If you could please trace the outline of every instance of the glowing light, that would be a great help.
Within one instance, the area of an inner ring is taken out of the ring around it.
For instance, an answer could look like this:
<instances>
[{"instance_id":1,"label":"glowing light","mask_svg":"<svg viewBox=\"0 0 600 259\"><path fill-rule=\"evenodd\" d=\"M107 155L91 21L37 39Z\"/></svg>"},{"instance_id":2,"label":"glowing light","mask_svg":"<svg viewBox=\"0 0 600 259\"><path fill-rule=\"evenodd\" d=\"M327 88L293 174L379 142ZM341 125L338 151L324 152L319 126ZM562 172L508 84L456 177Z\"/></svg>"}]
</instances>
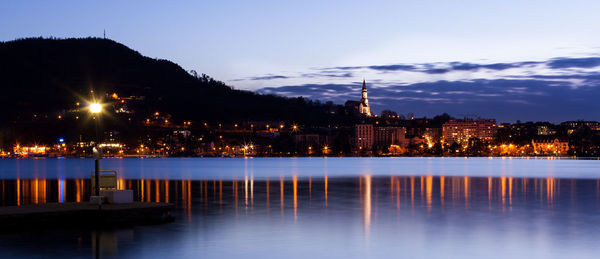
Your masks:
<instances>
[{"instance_id":1,"label":"glowing light","mask_svg":"<svg viewBox=\"0 0 600 259\"><path fill-rule=\"evenodd\" d=\"M93 103L91 104L90 104L89 108L91 113L96 114L96 113L100 113L102 111L102 107L101 104L97 103Z\"/></svg>"},{"instance_id":2,"label":"glowing light","mask_svg":"<svg viewBox=\"0 0 600 259\"><path fill-rule=\"evenodd\" d=\"M369 175L365 175L364 178L364 190L362 194L363 204L362 208L363 212L363 224L365 236L368 236L370 229L371 222L372 206L371 195L372 197L371 188L372 190L371 176Z\"/></svg>"},{"instance_id":3,"label":"glowing light","mask_svg":"<svg viewBox=\"0 0 600 259\"><path fill-rule=\"evenodd\" d=\"M297 219L297 188L298 182L297 177L295 174L293 177L293 197L294 215L294 220L296 223Z\"/></svg>"}]
</instances>

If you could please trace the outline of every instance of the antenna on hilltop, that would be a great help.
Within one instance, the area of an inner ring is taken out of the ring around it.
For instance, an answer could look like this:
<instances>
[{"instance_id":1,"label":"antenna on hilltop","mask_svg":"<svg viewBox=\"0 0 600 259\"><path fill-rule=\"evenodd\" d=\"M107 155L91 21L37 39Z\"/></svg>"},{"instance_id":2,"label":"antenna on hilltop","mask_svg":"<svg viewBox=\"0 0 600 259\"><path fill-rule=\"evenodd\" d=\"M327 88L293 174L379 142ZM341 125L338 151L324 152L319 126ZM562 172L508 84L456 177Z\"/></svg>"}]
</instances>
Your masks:
<instances>
[{"instance_id":1,"label":"antenna on hilltop","mask_svg":"<svg viewBox=\"0 0 600 259\"><path fill-rule=\"evenodd\" d=\"M106 39L106 32L105 28L103 33L104 39Z\"/></svg>"}]
</instances>

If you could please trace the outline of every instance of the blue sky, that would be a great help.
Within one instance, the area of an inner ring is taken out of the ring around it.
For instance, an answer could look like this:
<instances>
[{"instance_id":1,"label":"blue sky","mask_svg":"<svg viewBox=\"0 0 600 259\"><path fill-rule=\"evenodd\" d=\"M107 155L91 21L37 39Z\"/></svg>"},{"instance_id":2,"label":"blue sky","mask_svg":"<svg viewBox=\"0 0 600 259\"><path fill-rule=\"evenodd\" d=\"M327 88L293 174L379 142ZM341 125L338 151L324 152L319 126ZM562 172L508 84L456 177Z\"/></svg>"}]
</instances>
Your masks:
<instances>
[{"instance_id":1,"label":"blue sky","mask_svg":"<svg viewBox=\"0 0 600 259\"><path fill-rule=\"evenodd\" d=\"M172 60L186 69L208 74L237 88L341 102L346 98L352 98L363 77L368 80L374 110L394 109L401 113L431 116L444 111L456 114L473 114L497 118L502 121L587 119L600 120L598 97L600 65L594 58L600 57L600 1L312 1L4 1L0 10L0 40L5 41L17 38L39 36L70 37L101 36L105 28L109 38L125 44L147 56Z\"/></svg>"}]
</instances>

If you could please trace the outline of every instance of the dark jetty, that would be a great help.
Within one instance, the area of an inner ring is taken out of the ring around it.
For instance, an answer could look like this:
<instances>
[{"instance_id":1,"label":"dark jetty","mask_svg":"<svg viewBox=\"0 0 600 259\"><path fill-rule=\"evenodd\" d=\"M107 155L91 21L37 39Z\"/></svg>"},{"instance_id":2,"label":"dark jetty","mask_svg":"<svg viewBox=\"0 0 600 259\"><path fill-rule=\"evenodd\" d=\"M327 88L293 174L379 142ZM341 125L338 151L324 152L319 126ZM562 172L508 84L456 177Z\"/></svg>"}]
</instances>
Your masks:
<instances>
[{"instance_id":1,"label":"dark jetty","mask_svg":"<svg viewBox=\"0 0 600 259\"><path fill-rule=\"evenodd\" d=\"M174 220L170 213L174 205L166 203L149 203L137 202L126 204L103 204L100 209L99 206L85 202L86 203L51 203L21 206L0 207L0 231L6 231L28 229L64 228L67 227L127 227L141 225L157 224L169 222Z\"/></svg>"}]
</instances>

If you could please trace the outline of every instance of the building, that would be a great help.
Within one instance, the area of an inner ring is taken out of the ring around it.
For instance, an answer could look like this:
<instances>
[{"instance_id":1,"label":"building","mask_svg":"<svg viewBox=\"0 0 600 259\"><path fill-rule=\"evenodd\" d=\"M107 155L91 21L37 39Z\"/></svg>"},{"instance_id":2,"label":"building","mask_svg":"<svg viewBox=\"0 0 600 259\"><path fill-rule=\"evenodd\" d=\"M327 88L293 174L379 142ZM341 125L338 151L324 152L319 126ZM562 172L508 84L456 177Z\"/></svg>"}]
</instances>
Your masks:
<instances>
[{"instance_id":1,"label":"building","mask_svg":"<svg viewBox=\"0 0 600 259\"><path fill-rule=\"evenodd\" d=\"M423 138L428 140L428 142L439 142L442 136L442 128L432 127L428 127L426 128L425 128L422 135L421 135Z\"/></svg>"},{"instance_id":2,"label":"building","mask_svg":"<svg viewBox=\"0 0 600 259\"><path fill-rule=\"evenodd\" d=\"M592 121L565 121L567 122L563 122L559 125L566 127L567 127L567 132L569 135L573 133L578 129L585 126L589 128L593 131L600 131L600 122Z\"/></svg>"},{"instance_id":3,"label":"building","mask_svg":"<svg viewBox=\"0 0 600 259\"><path fill-rule=\"evenodd\" d=\"M403 147L407 147L407 142L405 136L406 130L402 127L387 126L385 127L374 127L374 144L377 149L381 149L388 148L392 145Z\"/></svg>"},{"instance_id":4,"label":"building","mask_svg":"<svg viewBox=\"0 0 600 259\"><path fill-rule=\"evenodd\" d=\"M319 150L321 146L321 139L319 135L317 134L298 134L294 136L294 141L296 145L296 150L297 150L304 153L310 153L314 151L312 150Z\"/></svg>"},{"instance_id":5,"label":"building","mask_svg":"<svg viewBox=\"0 0 600 259\"><path fill-rule=\"evenodd\" d=\"M174 130L173 133L174 136L180 136L184 138L187 138L191 136L191 131L187 130Z\"/></svg>"},{"instance_id":6,"label":"building","mask_svg":"<svg viewBox=\"0 0 600 259\"><path fill-rule=\"evenodd\" d=\"M537 126L537 135L552 135L556 134L556 130L552 129L550 126L546 125L539 125L541 126Z\"/></svg>"},{"instance_id":7,"label":"building","mask_svg":"<svg viewBox=\"0 0 600 259\"><path fill-rule=\"evenodd\" d=\"M569 145L568 140L554 137L554 138L543 137L539 137L532 140L532 145L534 149L534 153L537 155L566 155L569 149Z\"/></svg>"},{"instance_id":8,"label":"building","mask_svg":"<svg viewBox=\"0 0 600 259\"><path fill-rule=\"evenodd\" d=\"M451 120L443 124L442 131L442 139L448 144L456 143L461 144L467 144L470 138L477 138L482 141L489 142L493 141L497 131L497 126L494 119L482 119L480 118L476 120L471 119L457 120Z\"/></svg>"},{"instance_id":9,"label":"building","mask_svg":"<svg viewBox=\"0 0 600 259\"><path fill-rule=\"evenodd\" d=\"M15 155L25 156L29 156L44 155L51 150L46 146L37 146L39 145L31 146L22 146L18 144L12 149Z\"/></svg>"},{"instance_id":10,"label":"building","mask_svg":"<svg viewBox=\"0 0 600 259\"><path fill-rule=\"evenodd\" d=\"M355 145L357 150L371 150L374 144L374 128L372 124L359 124L355 126Z\"/></svg>"},{"instance_id":11,"label":"building","mask_svg":"<svg viewBox=\"0 0 600 259\"><path fill-rule=\"evenodd\" d=\"M359 106L359 113L367 116L371 116L370 108L368 102L367 91L366 84L365 80L363 80L363 84L361 92L361 98Z\"/></svg>"},{"instance_id":12,"label":"building","mask_svg":"<svg viewBox=\"0 0 600 259\"><path fill-rule=\"evenodd\" d=\"M367 90L366 85L366 83L363 79L363 84L361 92L361 97L360 101L357 101L349 100L345 102L345 107L348 112L349 110L351 114L358 112L360 114L367 116L371 116L370 108L368 102Z\"/></svg>"}]
</instances>

